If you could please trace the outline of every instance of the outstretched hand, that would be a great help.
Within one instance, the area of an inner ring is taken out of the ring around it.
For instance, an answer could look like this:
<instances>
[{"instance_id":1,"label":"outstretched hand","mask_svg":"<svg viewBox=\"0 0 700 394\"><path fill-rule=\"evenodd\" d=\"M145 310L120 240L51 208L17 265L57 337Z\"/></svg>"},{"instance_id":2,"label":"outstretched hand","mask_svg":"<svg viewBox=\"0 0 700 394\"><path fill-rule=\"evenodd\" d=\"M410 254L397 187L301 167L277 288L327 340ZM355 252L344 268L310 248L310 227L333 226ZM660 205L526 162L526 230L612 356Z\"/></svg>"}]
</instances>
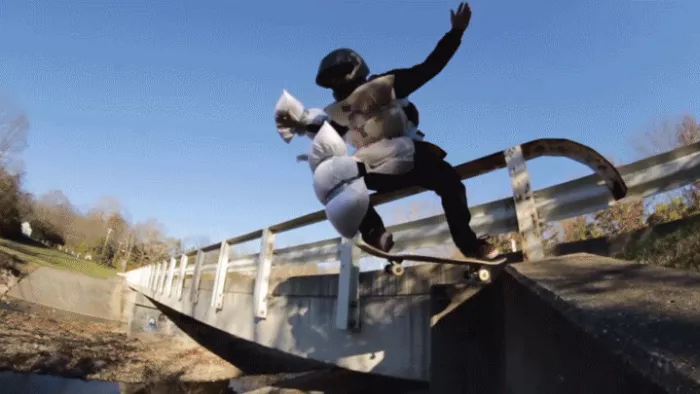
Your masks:
<instances>
[{"instance_id":1,"label":"outstretched hand","mask_svg":"<svg viewBox=\"0 0 700 394\"><path fill-rule=\"evenodd\" d=\"M287 128L292 129L302 126L299 120L292 114L288 112L282 113L275 113L275 120L276 124L279 129L283 129Z\"/></svg>"},{"instance_id":2,"label":"outstretched hand","mask_svg":"<svg viewBox=\"0 0 700 394\"><path fill-rule=\"evenodd\" d=\"M457 30L464 31L466 30L469 24L472 15L471 10L467 2L461 2L456 12L450 9L451 18L451 22L452 28Z\"/></svg>"}]
</instances>

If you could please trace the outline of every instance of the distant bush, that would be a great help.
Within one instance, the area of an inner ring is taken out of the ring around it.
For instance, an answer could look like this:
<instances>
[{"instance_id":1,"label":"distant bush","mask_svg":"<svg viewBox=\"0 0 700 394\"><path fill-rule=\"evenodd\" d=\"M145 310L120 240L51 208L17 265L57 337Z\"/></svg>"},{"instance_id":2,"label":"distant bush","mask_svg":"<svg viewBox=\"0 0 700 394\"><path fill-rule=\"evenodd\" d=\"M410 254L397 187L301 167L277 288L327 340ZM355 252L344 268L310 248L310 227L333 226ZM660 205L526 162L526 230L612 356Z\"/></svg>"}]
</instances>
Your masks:
<instances>
[{"instance_id":1,"label":"distant bush","mask_svg":"<svg viewBox=\"0 0 700 394\"><path fill-rule=\"evenodd\" d=\"M677 230L667 234L659 236L653 236L642 244L632 246L615 257L627 260L633 260L641 263L661 266L666 267L700 271L700 222L696 222L682 227Z\"/></svg>"}]
</instances>

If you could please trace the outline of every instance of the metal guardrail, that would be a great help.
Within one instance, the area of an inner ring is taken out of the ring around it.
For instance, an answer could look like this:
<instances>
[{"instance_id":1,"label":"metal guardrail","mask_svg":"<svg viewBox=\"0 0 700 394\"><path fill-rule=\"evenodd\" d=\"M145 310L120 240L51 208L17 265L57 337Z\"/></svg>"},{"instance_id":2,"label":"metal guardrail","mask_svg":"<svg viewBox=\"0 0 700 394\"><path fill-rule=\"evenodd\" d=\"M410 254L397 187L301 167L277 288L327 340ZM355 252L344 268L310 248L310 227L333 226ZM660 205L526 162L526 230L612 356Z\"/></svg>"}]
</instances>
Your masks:
<instances>
[{"instance_id":1,"label":"metal guardrail","mask_svg":"<svg viewBox=\"0 0 700 394\"><path fill-rule=\"evenodd\" d=\"M477 233L499 234L519 230L526 240L524 250L530 259L543 257L538 226L543 222L556 221L602 210L615 204L616 200L642 198L678 188L700 179L700 142L616 168L590 148L568 140L543 139L534 141L463 164L456 167L463 180L508 166L514 193L513 198L507 198L472 207L472 225ZM265 319L267 312L267 292L272 261L303 264L340 260L338 307L336 324L339 329L356 328L359 321L357 288L359 272L357 260L366 255L349 241L338 237L274 250L274 237L276 233L290 230L325 220L324 211L318 211L310 214L226 240L180 257L179 268L174 259L130 271L126 275L128 283L155 297L171 297L175 287L177 299L182 299L185 276L194 276L189 300L195 304L198 300L198 290L202 272L216 271L212 308L219 311L223 306L223 291L227 273L245 267L257 266L254 295L255 317ZM529 186L529 177L524 162L542 156L566 157L583 163L594 169L594 174L533 192ZM389 227L397 236L397 250L408 246L421 247L444 243L451 237L443 214ZM229 246L261 238L261 253L237 256L231 261ZM422 192L418 187L387 194L373 194L372 201L377 205ZM217 263L204 265L204 253L218 249L222 252ZM194 264L187 266L188 257L193 257ZM174 277L178 277L177 285L172 286Z\"/></svg>"}]
</instances>

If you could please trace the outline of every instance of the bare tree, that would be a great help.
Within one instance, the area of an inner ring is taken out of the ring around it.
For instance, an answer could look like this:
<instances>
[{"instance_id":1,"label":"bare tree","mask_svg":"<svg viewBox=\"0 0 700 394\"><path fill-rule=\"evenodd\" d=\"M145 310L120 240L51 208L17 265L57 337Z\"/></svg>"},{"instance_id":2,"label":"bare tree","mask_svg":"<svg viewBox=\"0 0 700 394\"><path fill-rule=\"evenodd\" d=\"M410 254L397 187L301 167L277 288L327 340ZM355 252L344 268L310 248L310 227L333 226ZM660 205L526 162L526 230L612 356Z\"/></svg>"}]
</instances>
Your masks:
<instances>
[{"instance_id":1,"label":"bare tree","mask_svg":"<svg viewBox=\"0 0 700 394\"><path fill-rule=\"evenodd\" d=\"M104 221L106 216L107 217L112 215L121 214L122 209L122 205L118 198L114 196L101 196L94 205L88 212L88 215L93 215L100 216Z\"/></svg>"},{"instance_id":2,"label":"bare tree","mask_svg":"<svg viewBox=\"0 0 700 394\"><path fill-rule=\"evenodd\" d=\"M680 147L689 145L700 142L700 128L694 116L689 113L679 118L671 119L666 119L658 125L652 127L645 131L641 137L634 140L633 144L638 152L645 156L657 154L672 150ZM689 212L695 212L700 209L700 182L696 182L686 187L682 188L682 193L686 199L689 207Z\"/></svg>"},{"instance_id":3,"label":"bare tree","mask_svg":"<svg viewBox=\"0 0 700 394\"><path fill-rule=\"evenodd\" d=\"M142 263L156 262L165 258L170 252L173 245L170 245L164 241L163 237L164 229L163 225L155 219L150 219L145 222L134 225L134 232L139 243L138 251L141 256Z\"/></svg>"},{"instance_id":4,"label":"bare tree","mask_svg":"<svg viewBox=\"0 0 700 394\"><path fill-rule=\"evenodd\" d=\"M677 145L677 139L672 119L665 119L660 122L651 126L634 136L631 143L634 149L643 157L647 157L673 150Z\"/></svg>"},{"instance_id":5,"label":"bare tree","mask_svg":"<svg viewBox=\"0 0 700 394\"><path fill-rule=\"evenodd\" d=\"M632 140L632 145L639 154L645 157L662 153L700 141L700 128L694 116L689 113L681 117L667 118L634 136Z\"/></svg>"},{"instance_id":6,"label":"bare tree","mask_svg":"<svg viewBox=\"0 0 700 394\"><path fill-rule=\"evenodd\" d=\"M27 136L29 128L29 122L26 115L8 102L0 97L0 166L6 166L18 159L16 155L20 154L27 146Z\"/></svg>"},{"instance_id":7,"label":"bare tree","mask_svg":"<svg viewBox=\"0 0 700 394\"><path fill-rule=\"evenodd\" d=\"M184 237L181 241L182 247L184 252L189 252L213 244L209 237L200 235L201 236L192 236Z\"/></svg>"}]
</instances>

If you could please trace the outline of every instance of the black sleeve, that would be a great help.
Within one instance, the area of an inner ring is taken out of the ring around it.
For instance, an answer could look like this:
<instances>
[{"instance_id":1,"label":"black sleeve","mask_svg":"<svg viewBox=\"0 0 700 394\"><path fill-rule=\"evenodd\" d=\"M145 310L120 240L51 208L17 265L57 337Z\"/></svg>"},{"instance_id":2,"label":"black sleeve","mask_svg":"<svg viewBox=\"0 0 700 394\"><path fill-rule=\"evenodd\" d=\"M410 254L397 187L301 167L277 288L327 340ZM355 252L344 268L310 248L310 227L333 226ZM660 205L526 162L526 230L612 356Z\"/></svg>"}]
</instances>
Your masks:
<instances>
[{"instance_id":1,"label":"black sleeve","mask_svg":"<svg viewBox=\"0 0 700 394\"><path fill-rule=\"evenodd\" d=\"M346 134L349 129L331 120L328 120L329 124L336 130L341 137L342 137ZM315 124L310 124L305 127L307 132L314 134L318 133L321 127L321 125Z\"/></svg>"},{"instance_id":2,"label":"black sleeve","mask_svg":"<svg viewBox=\"0 0 700 394\"><path fill-rule=\"evenodd\" d=\"M452 29L441 38L435 48L423 62L410 68L399 69L395 69L381 75L393 74L395 77L394 88L397 98L401 99L407 97L433 78L441 72L456 52L461 43L461 38L464 32L463 30Z\"/></svg>"}]
</instances>

